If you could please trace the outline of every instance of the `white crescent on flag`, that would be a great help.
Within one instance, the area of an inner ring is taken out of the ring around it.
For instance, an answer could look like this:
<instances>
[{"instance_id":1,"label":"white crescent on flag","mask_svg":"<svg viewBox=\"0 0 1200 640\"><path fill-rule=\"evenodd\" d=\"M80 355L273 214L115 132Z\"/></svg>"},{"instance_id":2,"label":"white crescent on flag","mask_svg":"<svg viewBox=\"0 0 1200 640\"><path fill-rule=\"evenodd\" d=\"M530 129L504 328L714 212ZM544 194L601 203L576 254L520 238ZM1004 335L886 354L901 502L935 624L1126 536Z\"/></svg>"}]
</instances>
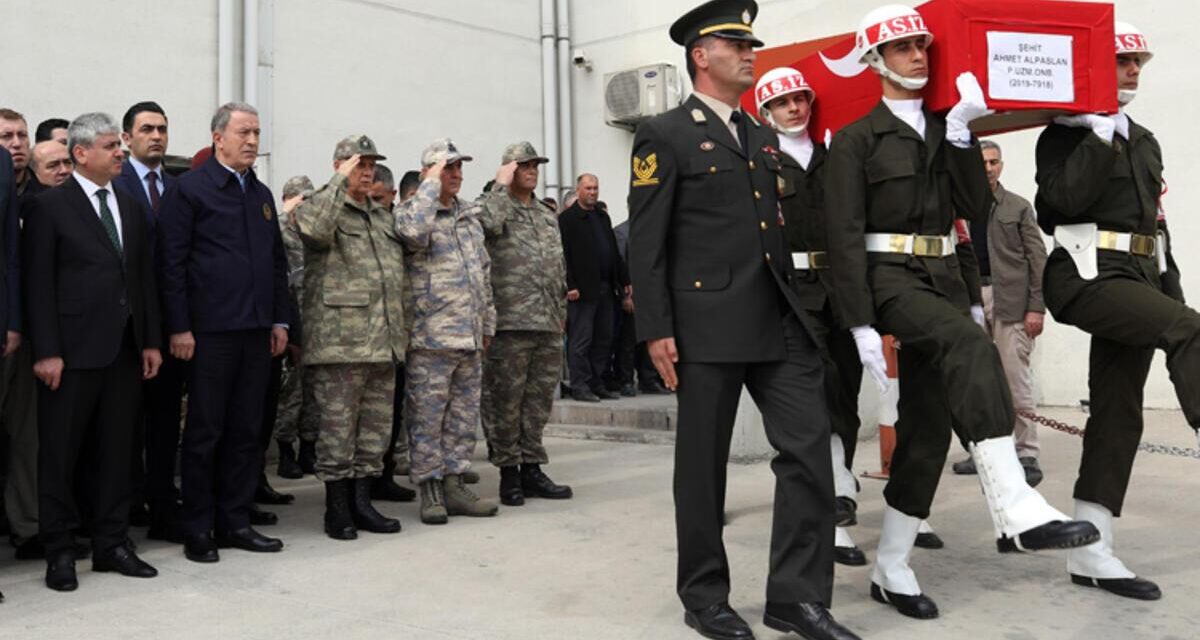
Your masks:
<instances>
[{"instance_id":1,"label":"white crescent on flag","mask_svg":"<svg viewBox=\"0 0 1200 640\"><path fill-rule=\"evenodd\" d=\"M860 74L867 69L867 65L859 62L860 53L856 46L847 55L840 59L832 60L826 57L823 52L819 52L820 58L829 71L835 75L844 78L853 78Z\"/></svg>"}]
</instances>

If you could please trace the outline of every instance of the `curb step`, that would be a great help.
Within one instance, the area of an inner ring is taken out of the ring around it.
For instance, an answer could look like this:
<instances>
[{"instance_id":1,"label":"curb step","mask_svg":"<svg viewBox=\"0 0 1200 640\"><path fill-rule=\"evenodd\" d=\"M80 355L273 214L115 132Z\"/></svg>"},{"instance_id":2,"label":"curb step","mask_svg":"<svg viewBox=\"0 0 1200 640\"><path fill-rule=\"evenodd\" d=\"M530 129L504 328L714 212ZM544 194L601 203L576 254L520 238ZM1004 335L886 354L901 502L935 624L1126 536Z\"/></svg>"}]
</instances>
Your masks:
<instances>
[{"instance_id":1,"label":"curb step","mask_svg":"<svg viewBox=\"0 0 1200 640\"><path fill-rule=\"evenodd\" d=\"M551 423L546 425L544 432L545 436L589 440L631 443L669 445L675 442L675 431L629 427Z\"/></svg>"}]
</instances>

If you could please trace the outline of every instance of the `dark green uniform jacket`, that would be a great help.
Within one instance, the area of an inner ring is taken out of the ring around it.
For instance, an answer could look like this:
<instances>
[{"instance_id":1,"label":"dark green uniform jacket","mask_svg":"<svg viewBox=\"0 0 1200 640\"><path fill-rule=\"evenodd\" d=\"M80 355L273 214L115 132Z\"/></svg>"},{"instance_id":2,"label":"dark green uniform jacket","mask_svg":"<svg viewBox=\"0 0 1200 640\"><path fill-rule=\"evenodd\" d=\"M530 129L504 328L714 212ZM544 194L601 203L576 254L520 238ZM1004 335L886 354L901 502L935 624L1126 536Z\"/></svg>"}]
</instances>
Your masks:
<instances>
[{"instance_id":1,"label":"dark green uniform jacket","mask_svg":"<svg viewBox=\"0 0 1200 640\"><path fill-rule=\"evenodd\" d=\"M945 140L945 120L925 111L925 139L897 117L881 102L865 117L845 127L835 136L826 163L826 219L834 292L835 315L846 328L876 323L876 310L886 304L897 291L919 286L950 300L965 311L970 304L980 304L977 263L968 242L960 245L954 255L944 258L866 252L864 233L949 235L956 217L985 220L993 201L978 144L962 149Z\"/></svg>"}]
</instances>

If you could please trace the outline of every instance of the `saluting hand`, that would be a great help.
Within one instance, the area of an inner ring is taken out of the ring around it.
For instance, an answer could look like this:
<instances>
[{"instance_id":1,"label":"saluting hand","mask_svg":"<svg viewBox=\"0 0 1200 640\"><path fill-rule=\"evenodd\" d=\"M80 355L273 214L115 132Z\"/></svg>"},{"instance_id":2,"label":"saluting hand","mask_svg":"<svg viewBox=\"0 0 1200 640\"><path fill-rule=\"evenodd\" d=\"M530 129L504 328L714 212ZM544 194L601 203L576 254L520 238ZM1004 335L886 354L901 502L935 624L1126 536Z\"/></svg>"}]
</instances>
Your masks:
<instances>
[{"instance_id":1,"label":"saluting hand","mask_svg":"<svg viewBox=\"0 0 1200 640\"><path fill-rule=\"evenodd\" d=\"M357 167L361 158L361 154L355 154L343 161L338 167L336 172L348 178L353 170Z\"/></svg>"},{"instance_id":2,"label":"saluting hand","mask_svg":"<svg viewBox=\"0 0 1200 640\"><path fill-rule=\"evenodd\" d=\"M436 162L432 165L422 170L422 180L440 180L440 177L446 165L446 160L443 159Z\"/></svg>"},{"instance_id":3,"label":"saluting hand","mask_svg":"<svg viewBox=\"0 0 1200 640\"><path fill-rule=\"evenodd\" d=\"M499 168L495 177L495 183L508 188L511 184L518 164L514 161L512 161L503 165Z\"/></svg>"},{"instance_id":4,"label":"saluting hand","mask_svg":"<svg viewBox=\"0 0 1200 640\"><path fill-rule=\"evenodd\" d=\"M672 391L676 391L678 386L678 380L674 365L678 362L678 355L674 338L670 337L648 341L647 348L651 359L666 387Z\"/></svg>"}]
</instances>

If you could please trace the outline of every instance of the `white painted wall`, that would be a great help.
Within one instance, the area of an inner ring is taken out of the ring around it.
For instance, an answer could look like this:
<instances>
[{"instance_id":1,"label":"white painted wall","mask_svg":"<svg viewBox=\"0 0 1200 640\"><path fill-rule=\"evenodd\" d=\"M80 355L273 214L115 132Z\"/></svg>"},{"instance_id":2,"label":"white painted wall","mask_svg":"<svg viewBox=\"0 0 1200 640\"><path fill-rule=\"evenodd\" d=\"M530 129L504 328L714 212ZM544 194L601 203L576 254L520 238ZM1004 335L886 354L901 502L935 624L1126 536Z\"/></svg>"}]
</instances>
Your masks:
<instances>
[{"instance_id":1,"label":"white painted wall","mask_svg":"<svg viewBox=\"0 0 1200 640\"><path fill-rule=\"evenodd\" d=\"M307 173L319 184L330 175L332 147L343 136L361 131L373 137L397 174L417 164L420 150L435 137L448 136L477 160L467 171L463 194L474 195L493 174L504 144L527 138L543 152L538 2L534 0L456 0L434 3L412 0L276 0L267 19L273 20L272 154L269 181L277 189L290 174ZM119 117L130 104L143 99L159 100L171 117L171 153L189 155L209 142L208 122L217 100L217 0L5 0L0 32L6 62L2 103L26 114L32 126L48 116L70 117L98 109ZM666 35L670 23L699 0L578 0L571 2L573 46L584 49L594 65L591 72L572 68L575 169L597 174L616 223L624 219L631 133L603 124L602 77L606 73L661 60L682 66L682 52ZM1200 103L1188 30L1200 15L1200 8L1184 0L1117 0L1118 16L1145 29L1157 56L1144 74L1143 93L1129 110L1132 116L1155 131L1163 145L1170 192L1166 200L1189 299L1200 301L1200 183L1191 179L1200 169L1200 159L1184 144L1195 134L1194 105ZM755 31L770 47L852 30L859 17L882 0L763 0ZM1087 339L1080 331L1050 323L1034 357L1042 398L1047 404L1072 404L1086 396ZM1030 198L1034 194L1032 153L1036 131L1001 136L1006 162L1005 186ZM1147 406L1172 407L1177 404L1160 356L1147 387Z\"/></svg>"},{"instance_id":2,"label":"white painted wall","mask_svg":"<svg viewBox=\"0 0 1200 640\"><path fill-rule=\"evenodd\" d=\"M1136 24L1146 32L1156 56L1143 74L1142 93L1128 111L1132 117L1154 131L1163 147L1169 191L1165 203L1176 244L1175 255L1184 274L1185 292L1194 305L1200 298L1200 199L1200 183L1190 178L1200 172L1200 159L1186 142L1195 137L1198 126L1192 105L1200 104L1200 83L1190 62L1195 56L1188 29L1200 16L1200 7L1182 0L1159 0L1153 3L1117 0L1117 18ZM572 3L575 46L584 49L595 65L592 72L574 71L574 114L576 126L576 169L599 175L602 199L608 202L615 222L625 219L631 133L603 124L603 74L664 60L677 65L683 74L683 50L671 42L666 31L675 18L699 3L693 0L662 0L651 4L632 0L576 1ZM884 2L877 0L762 0L754 32L770 47L854 30L861 15ZM1088 337L1077 329L1049 322L1035 352L1035 371L1043 404L1072 405L1087 396ZM1003 148L1007 168L1002 179L1007 188L1032 200L1035 192L1033 152L1037 131L1015 133L996 137ZM1161 353L1154 364L1146 393L1147 407L1178 407ZM864 395L874 394L871 385L864 385Z\"/></svg>"}]
</instances>

